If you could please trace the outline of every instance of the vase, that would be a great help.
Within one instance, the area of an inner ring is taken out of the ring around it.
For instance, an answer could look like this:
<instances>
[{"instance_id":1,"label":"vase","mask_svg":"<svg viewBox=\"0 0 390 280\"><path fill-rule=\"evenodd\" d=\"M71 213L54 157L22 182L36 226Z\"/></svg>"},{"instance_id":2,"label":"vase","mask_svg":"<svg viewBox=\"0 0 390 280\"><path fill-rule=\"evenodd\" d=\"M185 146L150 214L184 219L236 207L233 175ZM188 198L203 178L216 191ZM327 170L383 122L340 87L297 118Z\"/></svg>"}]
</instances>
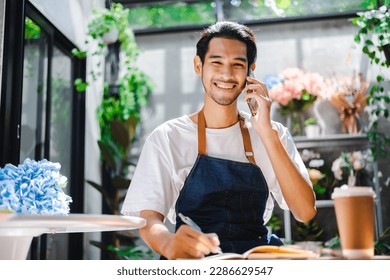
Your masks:
<instances>
[{"instance_id":1,"label":"vase","mask_svg":"<svg viewBox=\"0 0 390 280\"><path fill-rule=\"evenodd\" d=\"M102 37L103 42L108 45L109 44L115 43L118 39L119 31L117 28L114 28L109 31L110 32L105 33Z\"/></svg>"},{"instance_id":2,"label":"vase","mask_svg":"<svg viewBox=\"0 0 390 280\"><path fill-rule=\"evenodd\" d=\"M314 125L309 125L305 126L305 133L308 138L315 138L320 136L320 126L316 124L312 124Z\"/></svg>"},{"instance_id":3,"label":"vase","mask_svg":"<svg viewBox=\"0 0 390 280\"><path fill-rule=\"evenodd\" d=\"M304 135L303 125L304 119L303 113L298 111L294 111L287 115L287 117L286 124L292 136L300 136Z\"/></svg>"}]
</instances>

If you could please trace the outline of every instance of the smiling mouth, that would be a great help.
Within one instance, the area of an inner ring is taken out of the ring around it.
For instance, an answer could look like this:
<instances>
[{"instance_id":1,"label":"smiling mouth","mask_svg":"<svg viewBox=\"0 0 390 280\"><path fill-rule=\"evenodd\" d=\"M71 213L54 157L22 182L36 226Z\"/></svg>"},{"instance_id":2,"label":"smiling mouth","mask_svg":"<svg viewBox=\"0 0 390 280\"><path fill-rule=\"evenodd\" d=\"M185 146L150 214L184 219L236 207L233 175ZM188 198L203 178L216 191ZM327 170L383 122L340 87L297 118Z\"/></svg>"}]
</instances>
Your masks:
<instances>
[{"instance_id":1,"label":"smiling mouth","mask_svg":"<svg viewBox=\"0 0 390 280\"><path fill-rule=\"evenodd\" d=\"M235 87L237 86L232 84L218 83L214 83L215 86L222 89L226 89L229 90L234 88Z\"/></svg>"}]
</instances>

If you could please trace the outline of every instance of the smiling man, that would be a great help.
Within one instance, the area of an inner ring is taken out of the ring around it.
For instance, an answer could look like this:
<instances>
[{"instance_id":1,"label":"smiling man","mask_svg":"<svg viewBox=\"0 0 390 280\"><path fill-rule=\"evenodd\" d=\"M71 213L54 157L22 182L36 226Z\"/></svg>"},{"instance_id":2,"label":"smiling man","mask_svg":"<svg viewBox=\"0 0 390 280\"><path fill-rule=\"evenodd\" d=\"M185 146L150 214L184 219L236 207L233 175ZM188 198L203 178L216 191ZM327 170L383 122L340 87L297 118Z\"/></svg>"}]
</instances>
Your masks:
<instances>
[{"instance_id":1,"label":"smiling man","mask_svg":"<svg viewBox=\"0 0 390 280\"><path fill-rule=\"evenodd\" d=\"M265 224L271 216L275 199L282 209L290 209L296 219L303 222L309 221L316 213L315 198L307 171L292 140L290 133L284 126L270 119L270 102L265 84L248 76L249 71L254 70L257 52L254 34L248 27L235 22L218 22L203 31L197 45L197 53L194 59L195 73L201 78L204 89L204 105L198 112L168 121L156 128L146 140L122 209L122 214L139 216L147 219L147 226L140 230L140 235L147 244L164 258L170 259L187 258L200 258L217 251L242 253L255 246L268 245L283 245L277 236L268 234ZM251 99L256 102L256 110L250 117L237 109L237 98L241 93L245 94L245 100ZM192 219L200 228L195 228L187 225L178 217L179 213ZM175 232L170 232L164 224L166 218L177 225Z\"/></svg>"}]
</instances>

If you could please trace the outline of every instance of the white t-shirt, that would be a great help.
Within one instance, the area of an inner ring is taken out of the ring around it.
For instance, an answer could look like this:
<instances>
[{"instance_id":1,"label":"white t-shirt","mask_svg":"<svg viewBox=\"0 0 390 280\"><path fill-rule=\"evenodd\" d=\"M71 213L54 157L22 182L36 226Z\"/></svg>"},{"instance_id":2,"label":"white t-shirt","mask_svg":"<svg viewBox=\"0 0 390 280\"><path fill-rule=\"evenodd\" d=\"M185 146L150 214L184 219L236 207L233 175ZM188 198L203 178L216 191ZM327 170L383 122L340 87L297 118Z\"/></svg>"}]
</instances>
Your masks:
<instances>
[{"instance_id":1,"label":"white t-shirt","mask_svg":"<svg viewBox=\"0 0 390 280\"><path fill-rule=\"evenodd\" d=\"M181 189L196 160L198 153L197 126L187 115L168 121L156 128L146 139L121 211L123 215L139 216L140 210L155 210L169 219L171 223L175 223L175 204ZM212 129L206 128L206 149L209 156L241 162L249 162L245 155L243 141L240 127L238 122L231 127L220 129ZM288 209L275 175L269 158L261 140L258 136L249 122L247 122L256 163L261 169L267 182L270 192L282 209ZM272 122L273 128L277 130L281 142L298 169L311 185L307 170L298 152L287 128L277 122ZM273 200L270 194L268 199L264 215L264 223L268 221L272 214L274 206Z\"/></svg>"}]
</instances>

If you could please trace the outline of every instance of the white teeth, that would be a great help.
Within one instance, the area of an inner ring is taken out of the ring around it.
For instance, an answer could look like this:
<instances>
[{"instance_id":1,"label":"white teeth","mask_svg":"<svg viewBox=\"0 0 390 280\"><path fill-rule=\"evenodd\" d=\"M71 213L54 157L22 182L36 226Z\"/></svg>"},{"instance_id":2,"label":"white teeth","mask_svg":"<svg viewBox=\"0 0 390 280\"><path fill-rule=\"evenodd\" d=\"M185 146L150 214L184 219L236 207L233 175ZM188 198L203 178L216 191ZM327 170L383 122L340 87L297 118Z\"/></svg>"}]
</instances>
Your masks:
<instances>
[{"instance_id":1,"label":"white teeth","mask_svg":"<svg viewBox=\"0 0 390 280\"><path fill-rule=\"evenodd\" d=\"M230 85L216 84L217 87L224 89L231 89L234 87Z\"/></svg>"}]
</instances>

